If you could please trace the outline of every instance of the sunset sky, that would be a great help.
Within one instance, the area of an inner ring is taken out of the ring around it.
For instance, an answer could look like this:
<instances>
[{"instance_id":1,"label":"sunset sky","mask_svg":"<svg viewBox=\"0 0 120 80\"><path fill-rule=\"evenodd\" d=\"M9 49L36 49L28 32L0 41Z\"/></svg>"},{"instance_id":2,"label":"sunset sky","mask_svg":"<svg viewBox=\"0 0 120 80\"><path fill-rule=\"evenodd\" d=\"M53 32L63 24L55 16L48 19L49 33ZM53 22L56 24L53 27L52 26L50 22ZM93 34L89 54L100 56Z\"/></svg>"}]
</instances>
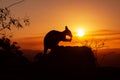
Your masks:
<instances>
[{"instance_id":1,"label":"sunset sky","mask_svg":"<svg viewBox=\"0 0 120 80\"><path fill-rule=\"evenodd\" d=\"M34 45L39 44L37 43L41 44L42 42L39 43L39 39L43 36L49 31L54 29L56 30L63 31L65 26L67 25L69 28L74 34L75 35L77 30L82 28L83 30L84 28L86 36L88 39L90 35L95 36L103 36L112 40L115 39L114 42L116 43L113 45L117 44L120 40L120 17L120 0L25 0L25 1L10 8L12 14L17 17L22 17L29 16L30 18L30 26L28 27L25 26L23 29L14 29L10 32L13 34L13 38L19 38L28 39L28 40L32 39L31 42L35 42ZM18 0L0 0L0 7L4 7L9 5L15 2L20 1ZM27 46L31 45L33 44L27 43L25 44L28 44ZM22 40L20 40L21 42L22 44ZM120 46L116 45L118 46L116 47L120 47ZM33 39L34 37L34 41Z\"/></svg>"}]
</instances>

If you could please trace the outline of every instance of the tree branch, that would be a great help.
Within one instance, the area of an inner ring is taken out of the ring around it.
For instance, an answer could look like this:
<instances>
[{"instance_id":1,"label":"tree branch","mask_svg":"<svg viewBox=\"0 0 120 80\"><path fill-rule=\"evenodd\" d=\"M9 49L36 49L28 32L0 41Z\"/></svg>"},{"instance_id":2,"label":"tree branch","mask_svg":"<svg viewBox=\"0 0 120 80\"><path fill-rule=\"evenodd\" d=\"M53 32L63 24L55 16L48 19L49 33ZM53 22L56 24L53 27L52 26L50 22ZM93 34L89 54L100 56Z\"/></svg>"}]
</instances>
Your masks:
<instances>
[{"instance_id":1,"label":"tree branch","mask_svg":"<svg viewBox=\"0 0 120 80\"><path fill-rule=\"evenodd\" d=\"M20 3L24 1L25 0L21 0L21 1L16 2L6 7L7 8L9 8Z\"/></svg>"}]
</instances>

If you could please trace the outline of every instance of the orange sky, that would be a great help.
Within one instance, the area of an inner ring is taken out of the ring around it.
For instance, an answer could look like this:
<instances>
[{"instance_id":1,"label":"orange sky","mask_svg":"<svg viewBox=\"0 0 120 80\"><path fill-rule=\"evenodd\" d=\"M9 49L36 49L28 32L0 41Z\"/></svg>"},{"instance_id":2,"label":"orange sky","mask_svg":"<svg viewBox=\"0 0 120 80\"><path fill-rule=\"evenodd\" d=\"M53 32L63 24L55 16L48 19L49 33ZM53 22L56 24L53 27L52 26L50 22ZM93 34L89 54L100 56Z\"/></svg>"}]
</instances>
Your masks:
<instances>
[{"instance_id":1,"label":"orange sky","mask_svg":"<svg viewBox=\"0 0 120 80\"><path fill-rule=\"evenodd\" d=\"M101 35L105 37L107 36L110 40L111 37L109 37L110 35L114 37L111 38L115 37L118 39L120 35L119 36L118 34L120 30L119 28L120 26L120 0L25 0L25 1L10 8L10 9L14 15L14 16L19 17L29 16L30 18L30 26L28 27L24 27L23 29L19 29L19 30L14 28L10 33L13 34L13 38L19 38L17 39L23 38L23 40L27 38L26 37L32 38L35 37L45 36L45 34L49 31L53 29L57 30L62 31L64 30L64 26L68 25L70 30L75 33L78 28L82 28L85 29L86 33L92 34L93 36L94 32L93 31L107 30L106 31L106 32L110 31L110 34L106 33L102 33L104 32L102 31L99 33L95 33L95 35ZM0 0L0 7L8 6L9 5L20 0ZM38 44L39 40L35 39L34 41L37 41L33 44ZM27 44L23 41L27 47L29 43L30 42L26 40ZM39 44L41 44L43 39L42 38ZM113 34L113 32L116 32L116 34L115 33ZM115 35L117 35L117 36L118 37L114 36ZM21 42L22 44L22 39ZM117 42L116 43L117 45Z\"/></svg>"},{"instance_id":2,"label":"orange sky","mask_svg":"<svg viewBox=\"0 0 120 80\"><path fill-rule=\"evenodd\" d=\"M60 42L59 45L66 46L84 46L85 44L85 40L90 42L88 42L89 45L92 41L92 44L89 46L93 47L94 44L95 46L95 41L98 40L100 44L101 43L103 42L101 41L104 41L105 47L102 47L106 49L107 47L107 49L116 48L120 48L119 41L120 43L120 32L109 31L103 30L98 30L100 31L90 32L93 34L88 33L90 34L86 34L82 37L76 36L74 34L72 41L70 42ZM39 50L43 50L43 41L44 37L42 36L35 36L37 37L33 37L19 38L13 39L13 40L18 42L22 49L26 49ZM106 34L103 34L104 33Z\"/></svg>"}]
</instances>

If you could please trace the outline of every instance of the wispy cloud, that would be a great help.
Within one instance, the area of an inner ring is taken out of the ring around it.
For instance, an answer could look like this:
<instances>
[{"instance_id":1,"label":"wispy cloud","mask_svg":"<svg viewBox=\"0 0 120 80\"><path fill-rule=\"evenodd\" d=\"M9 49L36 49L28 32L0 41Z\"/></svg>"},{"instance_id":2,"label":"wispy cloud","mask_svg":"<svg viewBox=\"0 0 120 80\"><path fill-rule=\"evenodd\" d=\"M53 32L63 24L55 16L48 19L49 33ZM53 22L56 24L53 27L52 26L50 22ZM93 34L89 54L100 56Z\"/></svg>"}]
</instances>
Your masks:
<instances>
[{"instance_id":1,"label":"wispy cloud","mask_svg":"<svg viewBox=\"0 0 120 80\"><path fill-rule=\"evenodd\" d=\"M113 35L111 36L116 35L114 36L119 35L120 35L120 32L111 30L103 29L102 30L92 31L86 34L86 36L108 36Z\"/></svg>"},{"instance_id":2,"label":"wispy cloud","mask_svg":"<svg viewBox=\"0 0 120 80\"><path fill-rule=\"evenodd\" d=\"M87 39L91 40L92 37L97 36L99 41L99 39L106 39L108 45L109 43L110 47L111 45L115 45L111 47L115 47L118 46L119 47L120 36L120 32L109 30L99 30L97 31L88 32L90 33L85 35L87 38ZM17 41L21 48L24 49L40 50L43 50L44 44L43 46L43 42L44 36L37 36L33 37L30 37L20 38L13 41ZM68 43L66 42L59 44L61 45L65 45L63 46L67 45L66 46L70 45L71 46L75 46L79 45L79 44L81 40L82 39L78 37L74 37L72 41L73 42ZM101 36L108 36L104 38L105 37L102 38Z\"/></svg>"},{"instance_id":3,"label":"wispy cloud","mask_svg":"<svg viewBox=\"0 0 120 80\"><path fill-rule=\"evenodd\" d=\"M35 37L28 37L16 39L14 41L18 42L18 46L19 44L22 49L26 49L39 50L43 50L43 37L42 36L39 36Z\"/></svg>"}]
</instances>

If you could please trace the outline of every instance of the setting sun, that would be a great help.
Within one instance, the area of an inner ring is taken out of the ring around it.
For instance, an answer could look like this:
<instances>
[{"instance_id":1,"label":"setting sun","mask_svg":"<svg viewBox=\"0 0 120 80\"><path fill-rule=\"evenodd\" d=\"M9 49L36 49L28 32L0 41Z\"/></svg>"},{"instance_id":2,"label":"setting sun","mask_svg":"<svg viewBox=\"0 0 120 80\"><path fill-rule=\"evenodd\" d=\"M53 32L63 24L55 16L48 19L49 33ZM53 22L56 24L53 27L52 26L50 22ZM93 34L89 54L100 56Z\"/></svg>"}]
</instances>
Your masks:
<instances>
[{"instance_id":1,"label":"setting sun","mask_svg":"<svg viewBox=\"0 0 120 80\"><path fill-rule=\"evenodd\" d=\"M77 32L77 35L81 37L84 36L85 32L83 29L79 29Z\"/></svg>"}]
</instances>

